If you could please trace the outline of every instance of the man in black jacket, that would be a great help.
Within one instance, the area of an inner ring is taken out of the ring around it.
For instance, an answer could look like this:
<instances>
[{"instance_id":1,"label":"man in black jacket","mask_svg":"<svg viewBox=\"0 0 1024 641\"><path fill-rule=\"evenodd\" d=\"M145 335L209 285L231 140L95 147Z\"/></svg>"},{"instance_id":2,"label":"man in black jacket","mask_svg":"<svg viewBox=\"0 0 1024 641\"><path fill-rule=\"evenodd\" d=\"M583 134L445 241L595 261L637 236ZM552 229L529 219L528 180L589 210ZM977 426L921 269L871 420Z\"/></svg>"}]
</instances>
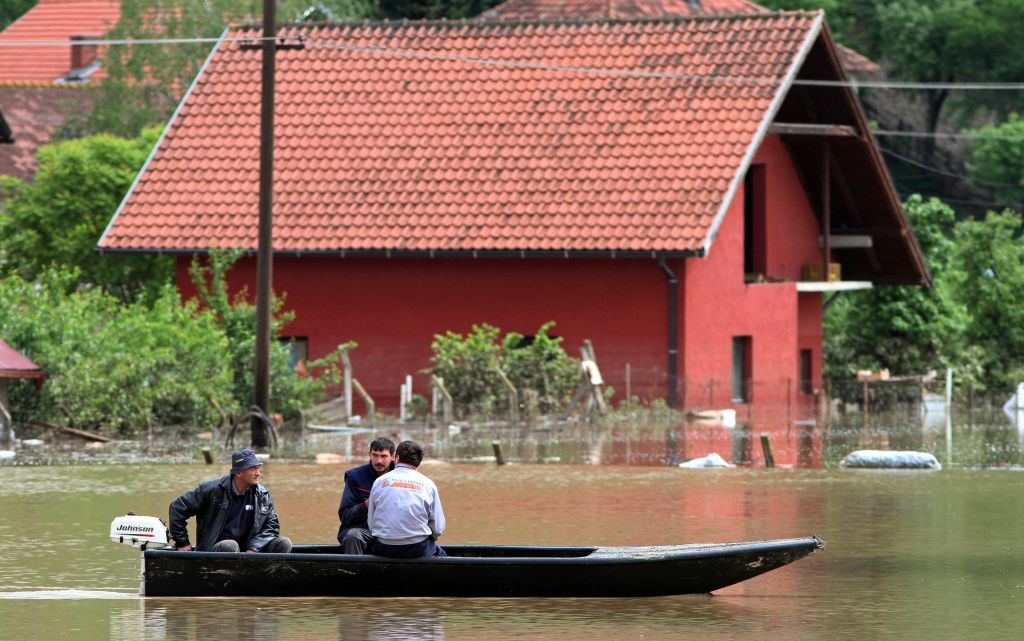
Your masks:
<instances>
[{"instance_id":1,"label":"man in black jacket","mask_svg":"<svg viewBox=\"0 0 1024 641\"><path fill-rule=\"evenodd\" d=\"M178 497L169 505L170 532L178 551L251 552L290 552L292 544L288 538L280 536L279 521L270 492L259 482L261 462L251 449L236 451L232 456L232 467L228 475L201 483L197 488ZM186 520L193 516L197 518L197 542L194 546L190 544Z\"/></svg>"},{"instance_id":2,"label":"man in black jacket","mask_svg":"<svg viewBox=\"0 0 1024 641\"><path fill-rule=\"evenodd\" d=\"M390 439L381 437L370 443L370 462L346 472L344 478L345 484L338 512L341 525L337 537L345 554L364 554L373 541L367 522L368 512L368 500L373 483L378 477L394 468L395 445Z\"/></svg>"}]
</instances>

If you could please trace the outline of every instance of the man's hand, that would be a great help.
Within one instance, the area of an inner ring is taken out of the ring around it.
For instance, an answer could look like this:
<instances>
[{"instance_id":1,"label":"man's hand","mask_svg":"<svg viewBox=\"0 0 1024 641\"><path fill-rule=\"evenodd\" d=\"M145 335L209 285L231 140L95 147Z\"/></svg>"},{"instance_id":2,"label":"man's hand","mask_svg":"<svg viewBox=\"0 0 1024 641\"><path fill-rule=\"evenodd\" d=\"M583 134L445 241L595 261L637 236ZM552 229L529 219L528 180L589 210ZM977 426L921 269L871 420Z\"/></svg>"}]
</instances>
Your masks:
<instances>
[{"instance_id":1,"label":"man's hand","mask_svg":"<svg viewBox=\"0 0 1024 641\"><path fill-rule=\"evenodd\" d=\"M247 551L246 549L246 553L257 553L257 550L252 549L248 549Z\"/></svg>"},{"instance_id":2,"label":"man's hand","mask_svg":"<svg viewBox=\"0 0 1024 641\"><path fill-rule=\"evenodd\" d=\"M189 544L181 547L176 547L177 551L193 551L193 547Z\"/></svg>"}]
</instances>

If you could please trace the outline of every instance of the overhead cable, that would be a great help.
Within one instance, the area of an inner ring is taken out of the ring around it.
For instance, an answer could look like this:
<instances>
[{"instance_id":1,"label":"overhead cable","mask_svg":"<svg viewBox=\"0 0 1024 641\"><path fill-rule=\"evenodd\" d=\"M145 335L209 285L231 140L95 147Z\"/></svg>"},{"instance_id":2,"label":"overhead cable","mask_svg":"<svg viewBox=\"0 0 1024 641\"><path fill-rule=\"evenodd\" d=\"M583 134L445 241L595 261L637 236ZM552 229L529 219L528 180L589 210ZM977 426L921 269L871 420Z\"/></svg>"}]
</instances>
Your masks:
<instances>
[{"instance_id":1,"label":"overhead cable","mask_svg":"<svg viewBox=\"0 0 1024 641\"><path fill-rule=\"evenodd\" d=\"M336 49L411 58L460 62L496 66L630 77L675 79L696 81L776 86L783 79L751 76L725 76L713 74L694 74L605 68L588 66L566 66L496 58L487 58L426 51L344 43L331 40L306 40L307 46L323 49ZM1024 91L1024 82L917 82L882 80L828 80L796 79L791 82L798 86L921 90L988 91ZM74 41L74 45L135 45L196 44L224 42L256 43L268 39L287 39L292 37L280 34L275 37L240 37L117 39L91 39ZM49 41L43 40L31 41L0 40L0 47L31 46L69 46L70 40Z\"/></svg>"},{"instance_id":2,"label":"overhead cable","mask_svg":"<svg viewBox=\"0 0 1024 641\"><path fill-rule=\"evenodd\" d=\"M1005 183L1001 183L975 179L965 175L947 171L931 166L878 145L877 147L882 153L917 167L936 174L958 179L970 181L980 185L995 187L1015 188L1019 188L1019 185Z\"/></svg>"}]
</instances>

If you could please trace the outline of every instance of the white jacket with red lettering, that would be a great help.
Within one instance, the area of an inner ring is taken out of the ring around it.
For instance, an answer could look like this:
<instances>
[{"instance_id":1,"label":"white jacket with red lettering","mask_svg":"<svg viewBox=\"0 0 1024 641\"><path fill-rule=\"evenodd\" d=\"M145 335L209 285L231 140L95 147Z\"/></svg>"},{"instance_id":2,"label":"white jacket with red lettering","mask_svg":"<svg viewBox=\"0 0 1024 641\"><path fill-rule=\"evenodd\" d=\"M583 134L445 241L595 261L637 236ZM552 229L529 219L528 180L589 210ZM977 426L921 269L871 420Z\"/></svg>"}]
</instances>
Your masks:
<instances>
[{"instance_id":1,"label":"white jacket with red lettering","mask_svg":"<svg viewBox=\"0 0 1024 641\"><path fill-rule=\"evenodd\" d=\"M437 487L430 479L407 464L399 463L393 470L377 478L373 484L368 502L368 524L372 535L382 543L389 545L407 545L421 542L428 537L436 540L445 530L445 519Z\"/></svg>"}]
</instances>

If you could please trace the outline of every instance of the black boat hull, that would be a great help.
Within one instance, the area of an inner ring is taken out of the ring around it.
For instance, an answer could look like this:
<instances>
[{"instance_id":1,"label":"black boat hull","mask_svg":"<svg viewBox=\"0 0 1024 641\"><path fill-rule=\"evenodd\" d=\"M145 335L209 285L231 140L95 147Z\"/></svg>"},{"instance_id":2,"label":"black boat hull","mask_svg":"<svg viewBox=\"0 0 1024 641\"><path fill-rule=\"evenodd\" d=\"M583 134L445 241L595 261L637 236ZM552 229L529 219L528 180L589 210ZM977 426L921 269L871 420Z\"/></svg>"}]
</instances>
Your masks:
<instances>
[{"instance_id":1,"label":"black boat hull","mask_svg":"<svg viewBox=\"0 0 1024 641\"><path fill-rule=\"evenodd\" d=\"M455 597L634 597L708 593L759 575L804 557L824 545L817 537L795 539L656 547L603 548L508 546L444 546L450 557L403 560L340 554L339 545L297 545L290 554L250 554L149 550L144 553L143 592L146 596Z\"/></svg>"}]
</instances>

